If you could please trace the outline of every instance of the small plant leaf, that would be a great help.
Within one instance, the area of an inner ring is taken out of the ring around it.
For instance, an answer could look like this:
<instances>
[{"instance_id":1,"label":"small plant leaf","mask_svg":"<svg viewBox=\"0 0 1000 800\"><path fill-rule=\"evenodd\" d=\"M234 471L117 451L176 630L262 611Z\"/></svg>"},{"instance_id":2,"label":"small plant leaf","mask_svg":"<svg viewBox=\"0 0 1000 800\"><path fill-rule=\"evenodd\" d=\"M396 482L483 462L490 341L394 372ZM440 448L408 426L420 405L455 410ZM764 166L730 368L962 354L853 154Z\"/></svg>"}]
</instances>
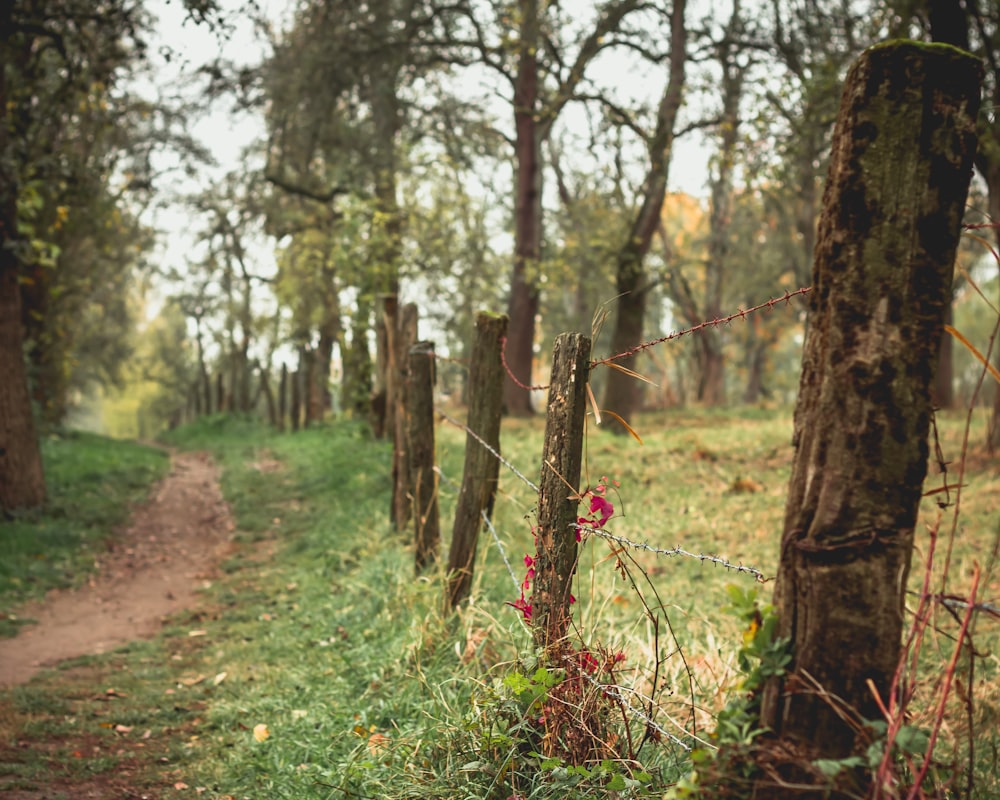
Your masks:
<instances>
[{"instance_id":1,"label":"small plant leaf","mask_svg":"<svg viewBox=\"0 0 1000 800\"><path fill-rule=\"evenodd\" d=\"M641 444L643 444L643 440L638 434L621 416L614 412L609 410L604 410L604 413L614 418Z\"/></svg>"},{"instance_id":2,"label":"small plant leaf","mask_svg":"<svg viewBox=\"0 0 1000 800\"><path fill-rule=\"evenodd\" d=\"M962 334L952 326L945 324L944 329L966 347L970 352L985 368L994 379L1000 384L1000 373L972 343Z\"/></svg>"}]
</instances>

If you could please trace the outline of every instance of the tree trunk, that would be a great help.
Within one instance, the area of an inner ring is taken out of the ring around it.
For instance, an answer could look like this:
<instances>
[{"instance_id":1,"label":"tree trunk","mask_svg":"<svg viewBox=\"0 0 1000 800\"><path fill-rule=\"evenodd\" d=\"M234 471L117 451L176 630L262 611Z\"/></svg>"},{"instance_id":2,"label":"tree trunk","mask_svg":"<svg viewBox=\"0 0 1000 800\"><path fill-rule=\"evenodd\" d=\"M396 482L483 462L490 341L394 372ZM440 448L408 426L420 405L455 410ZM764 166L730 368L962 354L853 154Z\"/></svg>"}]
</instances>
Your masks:
<instances>
[{"instance_id":1,"label":"tree trunk","mask_svg":"<svg viewBox=\"0 0 1000 800\"><path fill-rule=\"evenodd\" d=\"M468 378L469 408L462 483L457 502L448 566L448 605L454 609L470 595L478 537L482 524L482 514L492 516L499 472L499 460L486 446L499 453L504 372L501 357L501 341L506 334L508 321L506 317L480 312L476 318L476 332Z\"/></svg>"},{"instance_id":2,"label":"tree trunk","mask_svg":"<svg viewBox=\"0 0 1000 800\"><path fill-rule=\"evenodd\" d=\"M771 342L761 336L758 329L759 325L755 318L748 321L748 339L745 351L745 359L747 371L747 379L742 402L752 405L768 394L764 383L764 373L767 362L767 352Z\"/></svg>"},{"instance_id":3,"label":"tree trunk","mask_svg":"<svg viewBox=\"0 0 1000 800\"><path fill-rule=\"evenodd\" d=\"M711 187L704 320L718 319L722 313L723 284L729 264L734 172L739 139L740 105L743 93L744 66L737 60L738 52L733 40L741 34L743 23L739 3L735 1L725 43L719 46L719 60L722 71L721 89L723 106L720 133L721 141L716 173L711 180ZM701 373L698 396L699 401L708 406L722 405L725 401L725 366L721 332L716 329L699 332Z\"/></svg>"},{"instance_id":4,"label":"tree trunk","mask_svg":"<svg viewBox=\"0 0 1000 800\"><path fill-rule=\"evenodd\" d=\"M516 416L532 415L531 395L523 386L531 386L534 349L535 319L539 309L539 297L533 273L537 271L541 252L542 228L541 179L541 134L538 107L539 0L519 0L521 20L518 62L514 100L516 177L514 262L508 308L509 325L505 353L506 362L513 377L507 374L504 385L504 406L507 413Z\"/></svg>"},{"instance_id":5,"label":"tree trunk","mask_svg":"<svg viewBox=\"0 0 1000 800\"><path fill-rule=\"evenodd\" d=\"M283 432L285 430L287 414L288 386L288 379L289 375L287 365L283 361L280 375L278 405L278 429Z\"/></svg>"},{"instance_id":6,"label":"tree trunk","mask_svg":"<svg viewBox=\"0 0 1000 800\"><path fill-rule=\"evenodd\" d=\"M368 335L370 327L370 303L360 300L352 318L350 347L344 347L343 368L343 376L341 390L341 407L359 419L370 419L375 438L383 438L384 432L384 418L384 412L376 417L373 410L373 397L372 360L368 342Z\"/></svg>"},{"instance_id":7,"label":"tree trunk","mask_svg":"<svg viewBox=\"0 0 1000 800\"><path fill-rule=\"evenodd\" d=\"M302 394L301 389L302 385L303 367L301 352L300 350L299 361L299 366L291 376L290 420L291 431L296 432L300 429L302 413Z\"/></svg>"},{"instance_id":8,"label":"tree trunk","mask_svg":"<svg viewBox=\"0 0 1000 800\"><path fill-rule=\"evenodd\" d=\"M725 364L721 338L718 331L706 329L698 333L697 353L699 372L699 380L697 392L697 400L707 406L719 406L725 404ZM706 319L717 318L717 315L708 315Z\"/></svg>"},{"instance_id":9,"label":"tree trunk","mask_svg":"<svg viewBox=\"0 0 1000 800\"><path fill-rule=\"evenodd\" d=\"M650 166L645 180L642 205L631 227L628 239L619 254L617 268L617 309L611 339L611 354L623 353L642 342L646 304L646 278L644 263L660 220L668 179L676 119L683 97L686 55L685 0L675 0L671 14L671 32L669 78L659 105L656 129L650 143ZM603 406L629 423L642 405L642 385L640 381L616 369L610 369L607 374ZM624 433L627 429L613 417L608 419L608 429L616 433ZM615 362L620 366L636 372L635 355Z\"/></svg>"},{"instance_id":10,"label":"tree trunk","mask_svg":"<svg viewBox=\"0 0 1000 800\"><path fill-rule=\"evenodd\" d=\"M264 396L267 404L269 424L273 427L280 428L277 407L272 389L270 383L267 369L263 365L259 366L260 374L260 389Z\"/></svg>"},{"instance_id":11,"label":"tree trunk","mask_svg":"<svg viewBox=\"0 0 1000 800\"><path fill-rule=\"evenodd\" d=\"M229 405L227 396L225 392L224 379L221 369L216 375L216 408L219 413L229 410Z\"/></svg>"},{"instance_id":12,"label":"tree trunk","mask_svg":"<svg viewBox=\"0 0 1000 800\"><path fill-rule=\"evenodd\" d=\"M954 365L953 360L954 346L954 338L950 335L941 336L934 384L932 392L932 401L935 408L940 409L951 409L955 406L954 389ZM947 325L952 325L954 321L954 295L951 293L946 311L945 321Z\"/></svg>"},{"instance_id":13,"label":"tree trunk","mask_svg":"<svg viewBox=\"0 0 1000 800\"><path fill-rule=\"evenodd\" d=\"M0 382L0 509L4 512L41 506L45 502L46 494L43 466L33 417L24 359L20 307L20 288L18 283L16 257L12 249L3 246L0 250L0 374L3 378ZM8 226L17 217L6 214L0 222L3 245L9 243Z\"/></svg>"},{"instance_id":14,"label":"tree trunk","mask_svg":"<svg viewBox=\"0 0 1000 800\"><path fill-rule=\"evenodd\" d=\"M821 781L807 763L814 758L839 759L864 752L869 742L855 718L880 719L875 692L885 700L900 657L904 599L917 513L927 461L931 387L945 312L950 300L954 262L974 151L981 66L977 60L952 48L898 41L866 50L848 73L835 134L817 246L810 303L811 316L795 418L794 457L775 594L779 636L790 639L793 659L785 674L771 680L764 692L760 720L781 743L773 748L764 740L761 764L793 756L779 771L783 780L799 784ZM782 790L767 772L758 777L758 797L801 797L802 790ZM867 777L849 790L865 796Z\"/></svg>"}]
</instances>

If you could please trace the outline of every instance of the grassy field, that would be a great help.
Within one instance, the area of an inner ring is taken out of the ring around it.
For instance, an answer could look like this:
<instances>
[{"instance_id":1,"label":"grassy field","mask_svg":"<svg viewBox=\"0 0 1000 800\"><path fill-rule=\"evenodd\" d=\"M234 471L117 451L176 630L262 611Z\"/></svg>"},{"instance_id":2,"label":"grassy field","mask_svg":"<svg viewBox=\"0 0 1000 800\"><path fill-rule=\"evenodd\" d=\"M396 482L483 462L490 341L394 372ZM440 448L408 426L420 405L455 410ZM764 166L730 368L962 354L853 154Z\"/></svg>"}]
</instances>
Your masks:
<instances>
[{"instance_id":1,"label":"grassy field","mask_svg":"<svg viewBox=\"0 0 1000 800\"><path fill-rule=\"evenodd\" d=\"M212 451L224 469L223 488L236 516L243 547L224 565L225 576L206 592L204 610L175 619L156 641L137 643L103 659L84 659L3 698L3 738L50 744L17 765L17 780L26 788L47 771L62 770L69 781L82 771L132 769L138 781L176 787L159 796L226 798L503 798L660 796L691 767L686 747L706 739L715 715L736 691L741 674L737 660L745 622L724 608L732 601L727 585L769 594L772 586L704 559L631 550L632 560L597 538L584 542L576 588L575 622L581 642L596 654L624 653L614 676L654 721L618 720L610 731L623 748L655 730L632 764L611 761L582 770L536 757L530 719L546 679L533 672L531 637L513 603L532 542L533 491L524 479L504 467L494 521L504 553L485 531L480 541L472 605L457 616L442 613L442 574L414 575L411 537L388 529L390 452L360 425L344 423L281 437L249 422L212 418L176 432L171 445ZM595 433L588 436L584 483L618 482L610 527L616 535L659 548L717 555L774 576L790 461L791 414L774 411L680 412L643 417L636 426L644 442ZM948 593L962 594L975 561L984 569L982 598L995 602L1000 593L995 569L1000 475L995 462L972 450L954 533L950 508L940 523L938 564L951 546ZM977 797L997 797L1000 701L997 685L998 621L984 612L977 621L974 677ZM537 482L543 422L510 420L503 429L503 455L529 480ZM445 548L462 462L463 432L442 423L438 438ZM926 691L931 691L953 646L954 623L944 612L924 647ZM956 483L963 419L956 416L940 422L949 483ZM959 704L950 718L947 742L959 742L954 759L965 760L963 727L969 724ZM930 535L921 525L911 585L917 586ZM95 750L92 758L77 756L81 734ZM922 520L934 521L936 495L928 497ZM941 477L930 475L927 488L941 486Z\"/></svg>"}]
</instances>

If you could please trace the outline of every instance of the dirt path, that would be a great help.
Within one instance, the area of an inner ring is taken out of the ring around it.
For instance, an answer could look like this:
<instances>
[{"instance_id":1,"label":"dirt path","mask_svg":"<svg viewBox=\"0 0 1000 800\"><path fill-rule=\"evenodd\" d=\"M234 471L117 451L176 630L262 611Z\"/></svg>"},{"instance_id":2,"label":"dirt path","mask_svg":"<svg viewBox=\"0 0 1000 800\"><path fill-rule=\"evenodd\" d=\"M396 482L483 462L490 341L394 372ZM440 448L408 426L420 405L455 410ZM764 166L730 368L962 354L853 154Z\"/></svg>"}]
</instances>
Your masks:
<instances>
[{"instance_id":1,"label":"dirt path","mask_svg":"<svg viewBox=\"0 0 1000 800\"><path fill-rule=\"evenodd\" d=\"M51 593L43 602L21 609L18 615L38 622L24 628L16 638L0 640L0 687L28 682L37 672L72 657L105 652L134 639L154 635L166 617L195 603L197 590L210 580L218 560L229 550L233 521L219 488L217 470L209 455L196 453L173 454L170 473L152 492L149 500L134 511L131 524L100 559L99 568L88 585L78 589Z\"/></svg>"}]
</instances>

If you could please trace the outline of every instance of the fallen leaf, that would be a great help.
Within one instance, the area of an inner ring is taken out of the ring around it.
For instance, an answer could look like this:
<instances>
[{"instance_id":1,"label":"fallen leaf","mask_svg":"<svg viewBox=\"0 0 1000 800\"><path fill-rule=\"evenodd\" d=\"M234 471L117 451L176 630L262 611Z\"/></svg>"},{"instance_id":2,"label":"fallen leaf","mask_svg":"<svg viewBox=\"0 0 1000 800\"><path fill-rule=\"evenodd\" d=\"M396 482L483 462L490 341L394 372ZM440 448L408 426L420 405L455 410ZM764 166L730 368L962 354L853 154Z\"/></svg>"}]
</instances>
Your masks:
<instances>
[{"instance_id":1,"label":"fallen leaf","mask_svg":"<svg viewBox=\"0 0 1000 800\"><path fill-rule=\"evenodd\" d=\"M213 681L213 685L217 686L221 684L225 680L228 672L224 671L219 673L214 677Z\"/></svg>"},{"instance_id":2,"label":"fallen leaf","mask_svg":"<svg viewBox=\"0 0 1000 800\"><path fill-rule=\"evenodd\" d=\"M133 726L127 726L122 724L118 724L114 726L114 732L126 734L129 733L133 730Z\"/></svg>"},{"instance_id":3,"label":"fallen leaf","mask_svg":"<svg viewBox=\"0 0 1000 800\"><path fill-rule=\"evenodd\" d=\"M184 790L190 787L184 782L179 781L174 784L173 788L176 790Z\"/></svg>"},{"instance_id":4,"label":"fallen leaf","mask_svg":"<svg viewBox=\"0 0 1000 800\"><path fill-rule=\"evenodd\" d=\"M269 727L265 724L261 723L256 725L253 730L253 737L258 742L265 742L270 736Z\"/></svg>"},{"instance_id":5,"label":"fallen leaf","mask_svg":"<svg viewBox=\"0 0 1000 800\"><path fill-rule=\"evenodd\" d=\"M193 630L188 633L188 637L192 637L207 636L207 630Z\"/></svg>"},{"instance_id":6,"label":"fallen leaf","mask_svg":"<svg viewBox=\"0 0 1000 800\"><path fill-rule=\"evenodd\" d=\"M200 674L197 677L180 679L182 680L178 681L185 686L193 686L199 684L205 680L205 676Z\"/></svg>"},{"instance_id":7,"label":"fallen leaf","mask_svg":"<svg viewBox=\"0 0 1000 800\"><path fill-rule=\"evenodd\" d=\"M377 732L369 736L367 745L369 750L372 755L376 755L380 752L387 750L390 741L389 737Z\"/></svg>"}]
</instances>

